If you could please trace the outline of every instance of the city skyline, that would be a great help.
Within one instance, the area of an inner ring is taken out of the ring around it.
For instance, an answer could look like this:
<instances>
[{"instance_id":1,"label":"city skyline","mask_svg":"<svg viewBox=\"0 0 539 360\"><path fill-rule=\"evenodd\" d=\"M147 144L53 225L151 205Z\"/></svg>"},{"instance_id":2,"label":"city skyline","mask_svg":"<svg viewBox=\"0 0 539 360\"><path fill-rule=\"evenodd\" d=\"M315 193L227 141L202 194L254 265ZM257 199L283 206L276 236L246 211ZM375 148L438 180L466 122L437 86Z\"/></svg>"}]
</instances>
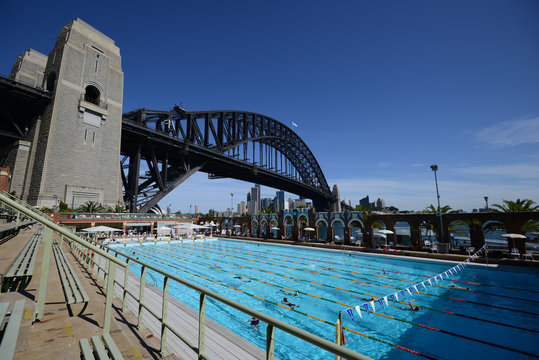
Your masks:
<instances>
[{"instance_id":1,"label":"city skyline","mask_svg":"<svg viewBox=\"0 0 539 360\"><path fill-rule=\"evenodd\" d=\"M180 103L188 110L235 109L258 112L275 118L296 131L314 153L331 187L337 183L342 197L355 205L365 196L385 199L386 203L402 210L421 210L437 201L431 163L439 164L438 178L441 204L468 211L484 206L484 196L489 196L489 205L518 198L538 201L539 165L539 44L537 40L539 4L535 1L484 1L443 3L390 1L384 4L347 1L329 6L322 3L224 3L208 1L203 4L170 4L166 9L152 3L140 9L133 5L129 18L120 4L108 4L105 13L101 6L87 7L76 3L67 7L54 3L29 2L7 2L5 14L25 14L25 26L18 24L18 16L6 16L2 23L4 52L0 60L0 73L8 74L18 55L30 47L48 55L61 28L75 17L79 17L113 39L120 48L124 78L124 113L141 107L167 110ZM197 173L159 203L187 213L190 205L199 204L200 212L230 207L230 192L243 198L253 184L230 179L208 180L207 174ZM262 187L261 197L273 197L277 189ZM247 17L258 20L247 29L244 24ZM159 17L160 21L147 21L149 12ZM182 13L182 22L175 21L177 13ZM227 26L221 26L223 17L228 19ZM205 21L202 27L199 19L203 14Z\"/></svg>"}]
</instances>

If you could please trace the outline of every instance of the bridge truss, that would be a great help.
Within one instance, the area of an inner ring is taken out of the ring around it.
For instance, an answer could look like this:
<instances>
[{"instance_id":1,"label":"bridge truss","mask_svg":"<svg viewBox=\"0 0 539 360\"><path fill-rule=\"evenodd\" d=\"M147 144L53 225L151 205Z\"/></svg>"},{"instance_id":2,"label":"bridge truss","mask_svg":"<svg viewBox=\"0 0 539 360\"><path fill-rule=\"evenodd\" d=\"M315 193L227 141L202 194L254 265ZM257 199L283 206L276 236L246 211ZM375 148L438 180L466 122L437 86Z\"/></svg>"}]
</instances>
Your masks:
<instances>
[{"instance_id":1,"label":"bridge truss","mask_svg":"<svg viewBox=\"0 0 539 360\"><path fill-rule=\"evenodd\" d=\"M176 187L197 171L207 172L211 179L228 177L260 184L290 192L313 200L313 204L317 210L329 210L332 203L336 200L315 157L301 138L287 126L272 118L252 112L220 110L187 112L178 106L170 111L136 110L123 115L121 159L124 200L129 211L146 212Z\"/></svg>"}]
</instances>

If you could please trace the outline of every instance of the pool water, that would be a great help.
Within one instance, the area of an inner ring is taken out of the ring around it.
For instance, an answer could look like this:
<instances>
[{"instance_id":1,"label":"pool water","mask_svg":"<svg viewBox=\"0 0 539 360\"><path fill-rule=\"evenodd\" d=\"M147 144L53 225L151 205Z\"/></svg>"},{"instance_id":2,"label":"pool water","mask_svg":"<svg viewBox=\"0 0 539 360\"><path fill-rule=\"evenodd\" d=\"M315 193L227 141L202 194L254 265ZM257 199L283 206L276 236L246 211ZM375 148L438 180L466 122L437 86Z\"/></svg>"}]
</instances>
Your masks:
<instances>
[{"instance_id":1,"label":"pool water","mask_svg":"<svg viewBox=\"0 0 539 360\"><path fill-rule=\"evenodd\" d=\"M221 294L281 320L331 341L335 341L335 323L341 310L347 343L346 347L376 359L411 359L415 358L450 359L472 358L477 359L531 359L539 357L538 271L531 269L471 266L421 293L413 293L414 304L420 305L421 309L414 313L406 303L412 298L407 292L402 304L390 302L381 309L377 302L376 314L362 312L362 318L353 310L353 321L345 309L364 303L373 296L379 298L423 281L453 267L455 263L424 261L364 254L218 239L123 246L114 246L115 250L131 255L136 254L140 260ZM265 348L265 323L257 331L252 329L245 314L210 299L207 304L207 316L260 347ZM334 355L278 330L275 336L276 357L280 359L331 359ZM199 293L171 281L169 293L198 311ZM162 277L149 271L146 280L162 289ZM301 307L291 309L281 306L284 297ZM129 266L133 272L140 276L140 267ZM297 292L297 296L285 295Z\"/></svg>"}]
</instances>

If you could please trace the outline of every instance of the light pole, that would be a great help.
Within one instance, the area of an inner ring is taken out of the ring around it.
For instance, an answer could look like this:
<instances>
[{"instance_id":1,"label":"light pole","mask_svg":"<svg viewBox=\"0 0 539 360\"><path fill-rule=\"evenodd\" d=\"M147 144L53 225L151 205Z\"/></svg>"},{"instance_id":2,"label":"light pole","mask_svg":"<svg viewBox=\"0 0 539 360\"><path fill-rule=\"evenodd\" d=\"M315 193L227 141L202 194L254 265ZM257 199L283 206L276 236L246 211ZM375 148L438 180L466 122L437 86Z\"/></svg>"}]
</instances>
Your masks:
<instances>
[{"instance_id":1,"label":"light pole","mask_svg":"<svg viewBox=\"0 0 539 360\"><path fill-rule=\"evenodd\" d=\"M231 219L233 216L233 195L235 194L231 193L230 196L231 194Z\"/></svg>"},{"instance_id":2,"label":"light pole","mask_svg":"<svg viewBox=\"0 0 539 360\"><path fill-rule=\"evenodd\" d=\"M486 212L490 211L488 209L488 196L485 196L484 199L486 203L485 212Z\"/></svg>"},{"instance_id":3,"label":"light pole","mask_svg":"<svg viewBox=\"0 0 539 360\"><path fill-rule=\"evenodd\" d=\"M434 164L433 163L430 167L433 172L434 171L437 196L437 202L438 206L437 210L438 214L437 214L440 218L440 227L441 241L442 243L444 239L443 232L443 227L442 216L440 208L440 197L438 187L437 179L437 175L438 165Z\"/></svg>"}]
</instances>

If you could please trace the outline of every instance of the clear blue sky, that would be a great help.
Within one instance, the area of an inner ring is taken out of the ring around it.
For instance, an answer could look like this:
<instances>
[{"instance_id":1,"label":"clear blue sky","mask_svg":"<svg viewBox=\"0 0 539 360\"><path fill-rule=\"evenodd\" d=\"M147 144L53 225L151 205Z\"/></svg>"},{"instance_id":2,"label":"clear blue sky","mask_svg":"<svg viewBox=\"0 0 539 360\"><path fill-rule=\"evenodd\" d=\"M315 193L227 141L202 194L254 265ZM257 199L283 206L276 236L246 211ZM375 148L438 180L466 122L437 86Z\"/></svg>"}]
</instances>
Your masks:
<instances>
[{"instance_id":1,"label":"clear blue sky","mask_svg":"<svg viewBox=\"0 0 539 360\"><path fill-rule=\"evenodd\" d=\"M292 121L299 125L296 130L317 157L330 186L338 184L342 196L355 204L367 194L372 201L379 197L398 208L419 210L436 201L434 177L429 164L438 163L441 204L466 210L484 206L483 196L489 196L489 204L520 198L539 200L539 0L434 1L152 1L140 6L133 2L101 2L3 1L0 26L2 40L1 73L8 74L17 56L29 47L48 55L62 27L74 18L79 17L113 39L120 48L124 75L124 111L140 108L167 110L182 101L186 110L233 109L263 113L291 126ZM206 174L196 174L160 203L185 212L197 202L203 213L210 208L224 209L230 206L230 193L234 192L234 203L244 199L252 184L231 180L208 180ZM275 189L263 188L262 197L274 197Z\"/></svg>"}]
</instances>

